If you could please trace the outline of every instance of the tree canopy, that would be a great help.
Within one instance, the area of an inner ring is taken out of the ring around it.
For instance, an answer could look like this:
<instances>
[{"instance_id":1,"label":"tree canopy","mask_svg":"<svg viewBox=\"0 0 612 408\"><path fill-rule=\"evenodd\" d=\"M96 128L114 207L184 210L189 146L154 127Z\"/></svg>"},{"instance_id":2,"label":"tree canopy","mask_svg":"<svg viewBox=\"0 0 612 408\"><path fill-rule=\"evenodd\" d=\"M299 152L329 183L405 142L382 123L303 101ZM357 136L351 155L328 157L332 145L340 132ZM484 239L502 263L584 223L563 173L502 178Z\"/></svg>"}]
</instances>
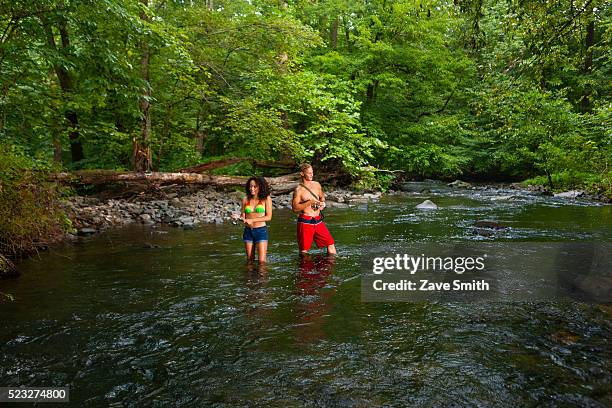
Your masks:
<instances>
[{"instance_id":1,"label":"tree canopy","mask_svg":"<svg viewBox=\"0 0 612 408\"><path fill-rule=\"evenodd\" d=\"M372 187L386 185L390 173L377 170L400 170L408 177L468 178L511 180L539 177L550 183L586 183L610 193L612 148L610 43L612 36L610 4L603 0L463 0L445 1L421 0L131 0L0 0L0 144L18 147L29 158L69 169L97 168L171 171L222 157L247 157L264 160L307 160L344 171ZM259 171L246 162L225 170L244 174Z\"/></svg>"}]
</instances>

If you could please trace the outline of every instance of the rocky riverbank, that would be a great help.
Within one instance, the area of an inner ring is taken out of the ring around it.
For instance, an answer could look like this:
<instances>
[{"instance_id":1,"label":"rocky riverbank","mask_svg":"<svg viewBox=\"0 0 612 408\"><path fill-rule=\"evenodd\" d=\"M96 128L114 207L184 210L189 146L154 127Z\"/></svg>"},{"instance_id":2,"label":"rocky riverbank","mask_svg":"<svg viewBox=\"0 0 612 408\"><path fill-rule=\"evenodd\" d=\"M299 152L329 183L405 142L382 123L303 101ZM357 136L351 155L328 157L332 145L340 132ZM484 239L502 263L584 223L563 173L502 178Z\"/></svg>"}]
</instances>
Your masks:
<instances>
[{"instance_id":1,"label":"rocky riverbank","mask_svg":"<svg viewBox=\"0 0 612 408\"><path fill-rule=\"evenodd\" d=\"M218 191L212 187L204 188L180 187L175 190L156 195L142 195L125 199L107 199L77 196L70 198L64 205L74 228L70 236L92 234L110 227L136 223L147 225L162 224L185 228L192 228L199 224L231 222L231 214L240 212L240 203L245 193L234 191ZM518 184L504 185L474 185L459 180L452 183L433 182L429 180L424 182L410 182L397 186L397 191L391 191L390 194L416 194L420 195L448 190L470 190L497 191L504 193L520 190L538 195L553 195L547 191L535 187L525 188ZM328 208L342 208L380 199L381 193L358 192L342 189L335 189L325 192ZM273 195L273 204L275 209L284 208L291 208L291 193ZM556 197L568 199L597 199L577 190L557 195ZM496 199L504 199L502 195Z\"/></svg>"},{"instance_id":2,"label":"rocky riverbank","mask_svg":"<svg viewBox=\"0 0 612 408\"><path fill-rule=\"evenodd\" d=\"M217 191L212 188L207 188L196 191L177 191L154 197L144 195L140 197L127 199L103 199L92 197L75 196L66 201L65 208L73 226L72 234L89 235L113 226L137 223L148 225L163 224L186 228L192 228L199 224L231 222L231 214L240 212L240 203L245 194L241 192L223 192ZM326 200L329 208L341 208L356 204L378 199L382 193L358 193L346 190L331 190L326 193ZM284 208L291 208L291 194L273 195L273 205L275 209Z\"/></svg>"}]
</instances>

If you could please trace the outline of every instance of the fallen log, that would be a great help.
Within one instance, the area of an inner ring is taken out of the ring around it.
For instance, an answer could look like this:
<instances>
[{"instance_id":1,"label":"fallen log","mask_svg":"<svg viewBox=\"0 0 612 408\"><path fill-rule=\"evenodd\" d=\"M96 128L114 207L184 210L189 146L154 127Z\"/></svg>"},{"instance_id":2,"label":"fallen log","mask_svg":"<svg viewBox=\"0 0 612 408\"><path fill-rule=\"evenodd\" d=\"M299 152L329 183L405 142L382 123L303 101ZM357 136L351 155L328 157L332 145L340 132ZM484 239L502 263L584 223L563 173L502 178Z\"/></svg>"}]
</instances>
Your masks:
<instances>
[{"instance_id":1,"label":"fallen log","mask_svg":"<svg viewBox=\"0 0 612 408\"><path fill-rule=\"evenodd\" d=\"M104 170L83 170L69 173L65 172L55 174L51 176L51 180L68 184L83 184L96 185L118 183L128 183L132 185L153 186L159 187L163 185L172 184L186 185L186 184L230 187L234 186L239 187L244 186L249 177L245 176L229 176L191 173L137 172L120 172ZM299 173L294 173L277 177L266 178L270 185L274 193L280 194L292 191L300 181Z\"/></svg>"},{"instance_id":2,"label":"fallen log","mask_svg":"<svg viewBox=\"0 0 612 408\"><path fill-rule=\"evenodd\" d=\"M247 177L235 176L221 176L205 174L187 173L143 172L121 172L102 170L83 170L69 173L65 172L54 174L50 179L62 182L90 184L94 185L118 182L142 182L161 185L170 183L189 184L235 185L240 185L246 182Z\"/></svg>"}]
</instances>

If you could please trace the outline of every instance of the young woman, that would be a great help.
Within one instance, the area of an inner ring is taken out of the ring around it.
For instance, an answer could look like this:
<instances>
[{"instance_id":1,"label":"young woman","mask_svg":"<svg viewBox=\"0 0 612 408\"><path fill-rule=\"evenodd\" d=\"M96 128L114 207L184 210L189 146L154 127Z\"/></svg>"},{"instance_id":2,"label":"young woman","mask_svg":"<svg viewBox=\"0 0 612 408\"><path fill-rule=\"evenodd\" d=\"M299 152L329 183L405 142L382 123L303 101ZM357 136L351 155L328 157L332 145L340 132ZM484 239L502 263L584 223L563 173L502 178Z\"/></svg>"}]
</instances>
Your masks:
<instances>
[{"instance_id":1,"label":"young woman","mask_svg":"<svg viewBox=\"0 0 612 408\"><path fill-rule=\"evenodd\" d=\"M268 238L268 229L265 222L272 220L272 202L269 185L263 177L250 177L245 186L246 196L242 202L242 211L240 217L243 221L245 225L243 236L247 258L249 262L253 261L255 257L255 249L257 250L259 263L265 263L266 261Z\"/></svg>"}]
</instances>

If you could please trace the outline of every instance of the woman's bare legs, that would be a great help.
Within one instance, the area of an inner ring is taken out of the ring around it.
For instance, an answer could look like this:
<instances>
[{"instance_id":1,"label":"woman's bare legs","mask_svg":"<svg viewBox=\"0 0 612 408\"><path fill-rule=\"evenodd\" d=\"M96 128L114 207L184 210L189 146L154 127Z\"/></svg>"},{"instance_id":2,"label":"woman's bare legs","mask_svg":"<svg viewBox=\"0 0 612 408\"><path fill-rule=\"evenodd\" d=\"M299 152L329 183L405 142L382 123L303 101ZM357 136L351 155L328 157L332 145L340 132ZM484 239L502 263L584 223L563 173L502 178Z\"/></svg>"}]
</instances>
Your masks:
<instances>
[{"instance_id":1,"label":"woman's bare legs","mask_svg":"<svg viewBox=\"0 0 612 408\"><path fill-rule=\"evenodd\" d=\"M266 241L262 241L255 244L257 245L258 259L259 263L266 263L267 248L268 242Z\"/></svg>"},{"instance_id":2,"label":"woman's bare legs","mask_svg":"<svg viewBox=\"0 0 612 408\"><path fill-rule=\"evenodd\" d=\"M245 247L247 259L248 262L253 262L254 258L254 250L253 243L251 242L245 242Z\"/></svg>"}]
</instances>

